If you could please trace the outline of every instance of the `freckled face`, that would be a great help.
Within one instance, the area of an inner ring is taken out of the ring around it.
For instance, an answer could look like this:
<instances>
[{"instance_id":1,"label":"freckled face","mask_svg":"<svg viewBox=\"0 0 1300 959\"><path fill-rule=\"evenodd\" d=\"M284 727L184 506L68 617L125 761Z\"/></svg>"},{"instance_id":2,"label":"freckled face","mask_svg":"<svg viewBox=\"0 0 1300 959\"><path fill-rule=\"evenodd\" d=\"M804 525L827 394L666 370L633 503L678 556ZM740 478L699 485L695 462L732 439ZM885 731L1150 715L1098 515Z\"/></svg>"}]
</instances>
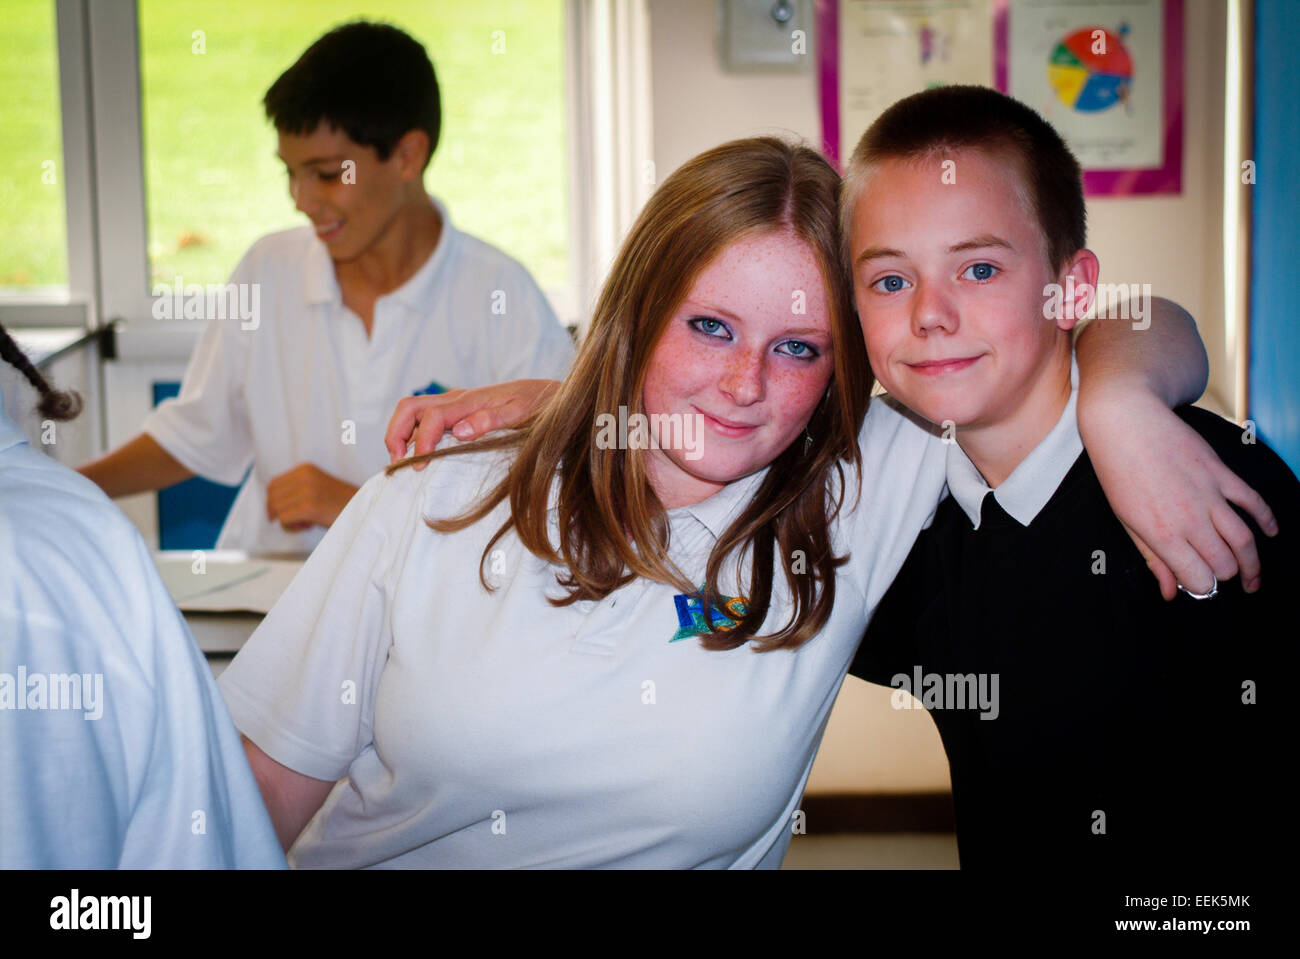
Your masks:
<instances>
[{"instance_id":1,"label":"freckled face","mask_svg":"<svg viewBox=\"0 0 1300 959\"><path fill-rule=\"evenodd\" d=\"M374 148L357 144L342 131L322 122L312 133L304 136L280 132L277 153L287 168L290 192L298 209L310 218L318 235L335 261L346 262L367 251L395 218L402 204L400 161L395 150L386 161L380 161ZM348 170L348 179L356 182L344 182L344 161L355 162L355 170Z\"/></svg>"},{"instance_id":2,"label":"freckled face","mask_svg":"<svg viewBox=\"0 0 1300 959\"><path fill-rule=\"evenodd\" d=\"M773 232L740 240L727 247L700 275L668 322L650 361L642 397L647 414L698 415L703 426L699 458L688 458L689 449L662 449L649 451L649 477L662 503L669 508L701 501L731 482L766 467L801 435L828 386L833 372L829 311L822 274L808 245L790 232Z\"/></svg>"}]
</instances>

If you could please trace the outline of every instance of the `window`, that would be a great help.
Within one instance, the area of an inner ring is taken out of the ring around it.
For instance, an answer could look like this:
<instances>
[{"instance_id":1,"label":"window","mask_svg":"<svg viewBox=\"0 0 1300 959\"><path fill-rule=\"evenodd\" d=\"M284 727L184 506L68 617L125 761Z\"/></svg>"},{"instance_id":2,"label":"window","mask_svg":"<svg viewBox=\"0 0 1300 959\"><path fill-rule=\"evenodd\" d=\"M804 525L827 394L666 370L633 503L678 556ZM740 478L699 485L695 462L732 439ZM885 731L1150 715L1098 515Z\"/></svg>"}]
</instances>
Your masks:
<instances>
[{"instance_id":1,"label":"window","mask_svg":"<svg viewBox=\"0 0 1300 959\"><path fill-rule=\"evenodd\" d=\"M5 92L0 110L0 155L6 159L0 167L0 287L5 293L67 287L68 279L63 150L54 3L50 0L7 0L4 7L4 27L0 34L0 88Z\"/></svg>"},{"instance_id":2,"label":"window","mask_svg":"<svg viewBox=\"0 0 1300 959\"><path fill-rule=\"evenodd\" d=\"M222 283L256 237L306 222L289 197L285 171L275 155L276 137L260 103L267 88L316 38L334 26L359 17L392 23L421 41L433 62L441 90L443 117L439 146L425 175L426 187L446 202L455 225L500 247L524 263L544 289L553 292L569 285L568 159L565 124L564 0L396 0L366 3L353 0L194 0L180 5L166 0L139 0L138 7L150 283L171 283L179 275L187 283Z\"/></svg>"}]
</instances>

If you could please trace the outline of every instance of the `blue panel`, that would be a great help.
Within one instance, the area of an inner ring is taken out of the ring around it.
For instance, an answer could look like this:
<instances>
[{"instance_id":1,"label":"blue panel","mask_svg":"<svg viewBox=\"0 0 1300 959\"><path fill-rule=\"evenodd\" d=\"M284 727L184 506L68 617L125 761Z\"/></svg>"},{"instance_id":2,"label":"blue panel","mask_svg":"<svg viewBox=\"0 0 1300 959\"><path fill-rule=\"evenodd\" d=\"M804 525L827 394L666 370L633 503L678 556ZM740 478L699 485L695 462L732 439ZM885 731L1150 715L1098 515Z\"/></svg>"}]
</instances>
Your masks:
<instances>
[{"instance_id":1,"label":"blue panel","mask_svg":"<svg viewBox=\"0 0 1300 959\"><path fill-rule=\"evenodd\" d=\"M210 549L215 547L218 536L240 487L220 484L197 477L158 492L158 524L161 549ZM180 387L179 382L158 382L153 385L153 405L178 394Z\"/></svg>"},{"instance_id":2,"label":"blue panel","mask_svg":"<svg viewBox=\"0 0 1300 959\"><path fill-rule=\"evenodd\" d=\"M1295 57L1300 44L1300 8L1291 0L1255 0L1254 153L1257 180L1252 190L1252 251L1250 311L1249 411L1261 438L1280 454L1295 473L1300 474L1300 302L1296 288L1300 258L1300 182L1294 165L1300 152L1300 74Z\"/></svg>"}]
</instances>

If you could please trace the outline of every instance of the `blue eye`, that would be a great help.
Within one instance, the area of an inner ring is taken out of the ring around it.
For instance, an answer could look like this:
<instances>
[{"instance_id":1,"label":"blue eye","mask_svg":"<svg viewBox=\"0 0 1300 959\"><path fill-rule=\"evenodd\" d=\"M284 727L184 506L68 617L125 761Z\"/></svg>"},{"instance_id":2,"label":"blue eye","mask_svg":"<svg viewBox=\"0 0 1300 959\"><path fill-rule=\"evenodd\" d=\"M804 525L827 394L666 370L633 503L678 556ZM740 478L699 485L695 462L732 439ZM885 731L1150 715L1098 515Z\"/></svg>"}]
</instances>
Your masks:
<instances>
[{"instance_id":1,"label":"blue eye","mask_svg":"<svg viewBox=\"0 0 1300 959\"><path fill-rule=\"evenodd\" d=\"M695 317L687 322L694 329L708 336L723 339L731 339L730 333L723 321L710 317Z\"/></svg>"},{"instance_id":2,"label":"blue eye","mask_svg":"<svg viewBox=\"0 0 1300 959\"><path fill-rule=\"evenodd\" d=\"M890 275L881 278L874 283L872 287L883 293L894 293L899 292L905 288L908 284L902 277L895 275Z\"/></svg>"},{"instance_id":3,"label":"blue eye","mask_svg":"<svg viewBox=\"0 0 1300 959\"><path fill-rule=\"evenodd\" d=\"M979 282L986 282L992 278L1000 269L988 263L976 263L969 267L963 272L962 276Z\"/></svg>"},{"instance_id":4,"label":"blue eye","mask_svg":"<svg viewBox=\"0 0 1300 959\"><path fill-rule=\"evenodd\" d=\"M807 342L795 340L788 340L778 345L778 353L781 346L785 346L791 348L783 355L788 355L803 360L810 361L816 358L820 355L816 348Z\"/></svg>"}]
</instances>

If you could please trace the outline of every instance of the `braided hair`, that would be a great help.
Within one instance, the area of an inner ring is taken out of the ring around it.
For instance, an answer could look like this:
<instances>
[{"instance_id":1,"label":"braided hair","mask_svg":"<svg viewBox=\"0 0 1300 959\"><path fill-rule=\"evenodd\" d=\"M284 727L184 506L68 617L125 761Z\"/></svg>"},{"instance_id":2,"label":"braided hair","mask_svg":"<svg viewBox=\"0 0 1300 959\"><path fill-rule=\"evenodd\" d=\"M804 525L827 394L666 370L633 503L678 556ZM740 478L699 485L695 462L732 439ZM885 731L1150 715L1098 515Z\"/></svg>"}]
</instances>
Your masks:
<instances>
[{"instance_id":1,"label":"braided hair","mask_svg":"<svg viewBox=\"0 0 1300 959\"><path fill-rule=\"evenodd\" d=\"M1 324L0 326L0 357L21 372L41 395L37 410L42 417L65 422L74 418L82 411L83 403L81 396L74 391L61 391L53 389Z\"/></svg>"}]
</instances>

